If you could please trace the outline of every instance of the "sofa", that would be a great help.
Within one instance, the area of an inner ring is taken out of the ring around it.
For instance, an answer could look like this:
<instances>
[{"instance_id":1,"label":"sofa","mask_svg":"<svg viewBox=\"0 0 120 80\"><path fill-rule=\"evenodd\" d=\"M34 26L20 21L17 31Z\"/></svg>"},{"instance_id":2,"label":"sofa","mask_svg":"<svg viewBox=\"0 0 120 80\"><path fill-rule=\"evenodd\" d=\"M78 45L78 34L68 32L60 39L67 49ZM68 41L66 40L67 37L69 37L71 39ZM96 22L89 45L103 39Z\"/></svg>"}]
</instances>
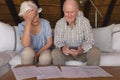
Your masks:
<instances>
[{"instance_id":1,"label":"sofa","mask_svg":"<svg viewBox=\"0 0 120 80\"><path fill-rule=\"evenodd\" d=\"M93 34L95 39L95 46L97 46L101 51L100 66L120 66L120 24L112 24L104 27L91 29L93 30ZM18 32L18 27L16 26L12 26L6 23L0 22L0 76L4 75L8 70L9 72L9 69L14 67L19 64L21 64L21 60L19 51L21 44L20 38Z\"/></svg>"}]
</instances>

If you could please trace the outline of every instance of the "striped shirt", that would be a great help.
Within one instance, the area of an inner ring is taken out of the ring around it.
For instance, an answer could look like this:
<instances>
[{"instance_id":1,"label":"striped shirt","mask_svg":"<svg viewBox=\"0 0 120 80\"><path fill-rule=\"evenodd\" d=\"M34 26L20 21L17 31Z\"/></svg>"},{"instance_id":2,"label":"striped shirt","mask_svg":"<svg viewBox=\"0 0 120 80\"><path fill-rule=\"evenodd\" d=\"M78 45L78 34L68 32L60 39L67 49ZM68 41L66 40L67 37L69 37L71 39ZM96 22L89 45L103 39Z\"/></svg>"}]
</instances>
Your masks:
<instances>
[{"instance_id":1,"label":"striped shirt","mask_svg":"<svg viewBox=\"0 0 120 80\"><path fill-rule=\"evenodd\" d=\"M93 44L94 44L94 42L92 30L91 26L89 22L89 20L84 17L82 12L79 11L76 19L75 24L72 29L68 24L67 26L67 23L64 17L57 21L55 28L55 33L54 42L55 46L59 48L65 45L69 46L70 47L79 47L79 46L83 48L84 50L84 52L90 51L88 50L91 49Z\"/></svg>"}]
</instances>

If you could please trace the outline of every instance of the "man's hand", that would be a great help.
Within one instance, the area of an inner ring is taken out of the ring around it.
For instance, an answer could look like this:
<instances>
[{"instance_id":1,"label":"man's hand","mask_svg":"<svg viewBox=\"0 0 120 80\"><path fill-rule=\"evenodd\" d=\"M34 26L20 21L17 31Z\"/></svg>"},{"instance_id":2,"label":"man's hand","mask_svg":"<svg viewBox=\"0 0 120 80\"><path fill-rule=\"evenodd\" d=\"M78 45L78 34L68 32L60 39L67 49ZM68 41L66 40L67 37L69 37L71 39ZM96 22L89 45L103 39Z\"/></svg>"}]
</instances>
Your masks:
<instances>
[{"instance_id":1,"label":"man's hand","mask_svg":"<svg viewBox=\"0 0 120 80\"><path fill-rule=\"evenodd\" d=\"M70 49L71 51L71 55L75 56L79 54L81 54L85 51L81 48L83 47L79 47L76 49Z\"/></svg>"},{"instance_id":2,"label":"man's hand","mask_svg":"<svg viewBox=\"0 0 120 80\"><path fill-rule=\"evenodd\" d=\"M64 47L63 45L62 51L65 55L69 55L70 53L69 47L65 45Z\"/></svg>"},{"instance_id":3,"label":"man's hand","mask_svg":"<svg viewBox=\"0 0 120 80\"><path fill-rule=\"evenodd\" d=\"M66 55L72 54L70 55L75 56L79 54L81 54L85 51L81 48L83 47L79 47L76 49L72 48L74 49L70 49L68 46L64 46L62 49L62 52Z\"/></svg>"},{"instance_id":4,"label":"man's hand","mask_svg":"<svg viewBox=\"0 0 120 80\"><path fill-rule=\"evenodd\" d=\"M83 47L79 47L76 49L69 49L69 47L65 45L62 49L62 52L66 55L72 54L70 55L75 56L79 54L81 54L85 51L81 48Z\"/></svg>"}]
</instances>

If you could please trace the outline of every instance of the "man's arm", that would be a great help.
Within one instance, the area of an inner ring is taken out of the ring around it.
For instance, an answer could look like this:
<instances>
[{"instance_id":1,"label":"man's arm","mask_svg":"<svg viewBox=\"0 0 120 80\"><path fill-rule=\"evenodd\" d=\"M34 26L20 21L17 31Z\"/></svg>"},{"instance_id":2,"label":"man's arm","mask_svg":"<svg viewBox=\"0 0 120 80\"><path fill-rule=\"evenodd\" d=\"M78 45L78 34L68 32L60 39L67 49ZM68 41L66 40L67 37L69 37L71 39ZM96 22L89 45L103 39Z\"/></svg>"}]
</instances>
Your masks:
<instances>
[{"instance_id":1,"label":"man's arm","mask_svg":"<svg viewBox=\"0 0 120 80\"><path fill-rule=\"evenodd\" d=\"M64 39L63 35L64 37L64 27L66 27L59 22L58 21L55 27L54 39L54 43L57 48L59 48L59 50L61 50L63 54L68 55L71 53L71 52L68 46L66 45L65 44Z\"/></svg>"},{"instance_id":2,"label":"man's arm","mask_svg":"<svg viewBox=\"0 0 120 80\"><path fill-rule=\"evenodd\" d=\"M55 25L54 36L54 43L57 48L61 49L61 46L62 48L65 44L63 38L64 34L63 36L64 32L64 31L61 26L63 26L59 23L61 22L57 22L56 27Z\"/></svg>"},{"instance_id":3,"label":"man's arm","mask_svg":"<svg viewBox=\"0 0 120 80\"><path fill-rule=\"evenodd\" d=\"M81 47L83 48L84 52L84 53L88 51L90 50L88 49L91 49L94 44L94 40L92 30L92 28L88 19L83 20L85 21L84 26L84 35L85 39L82 44Z\"/></svg>"}]
</instances>

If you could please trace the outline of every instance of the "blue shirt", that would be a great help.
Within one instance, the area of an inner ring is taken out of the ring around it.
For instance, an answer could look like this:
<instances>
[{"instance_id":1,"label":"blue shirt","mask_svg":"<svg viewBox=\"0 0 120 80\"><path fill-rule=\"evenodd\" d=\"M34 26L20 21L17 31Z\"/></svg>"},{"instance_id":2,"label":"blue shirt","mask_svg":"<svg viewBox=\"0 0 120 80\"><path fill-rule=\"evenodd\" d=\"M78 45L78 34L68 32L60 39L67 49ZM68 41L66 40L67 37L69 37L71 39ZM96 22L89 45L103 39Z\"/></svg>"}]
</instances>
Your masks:
<instances>
[{"instance_id":1,"label":"blue shirt","mask_svg":"<svg viewBox=\"0 0 120 80\"><path fill-rule=\"evenodd\" d=\"M31 35L31 42L30 47L34 49L36 51L37 51L43 47L46 43L48 38L52 36L52 32L51 27L49 23L50 22L45 19L41 18L40 22L41 21L40 23L41 27L41 28L40 32L36 35L35 35L31 33L30 37ZM18 24L19 32L20 37L24 36L23 35L24 30L25 26L25 22L22 22ZM23 47L22 46L22 48L23 48Z\"/></svg>"}]
</instances>

